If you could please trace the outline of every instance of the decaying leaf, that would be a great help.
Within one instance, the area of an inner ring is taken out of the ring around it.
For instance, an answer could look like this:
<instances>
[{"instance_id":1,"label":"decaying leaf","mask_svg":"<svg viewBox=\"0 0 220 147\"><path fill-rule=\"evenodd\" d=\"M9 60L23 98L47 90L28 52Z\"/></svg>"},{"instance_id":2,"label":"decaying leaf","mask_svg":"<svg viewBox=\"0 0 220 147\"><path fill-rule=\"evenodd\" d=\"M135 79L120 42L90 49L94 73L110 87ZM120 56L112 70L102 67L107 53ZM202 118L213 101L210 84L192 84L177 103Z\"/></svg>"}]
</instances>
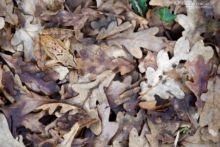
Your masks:
<instances>
[{"instance_id":1,"label":"decaying leaf","mask_svg":"<svg viewBox=\"0 0 220 147\"><path fill-rule=\"evenodd\" d=\"M88 146L107 147L136 147L205 146L220 146L220 125L219 121L220 101L220 70L219 65L220 49L219 33L220 3L216 0L119 0L0 0L0 110L4 114L0 114L0 146L11 147L37 146L42 147L50 146L65 147L81 147Z\"/></svg>"}]
</instances>

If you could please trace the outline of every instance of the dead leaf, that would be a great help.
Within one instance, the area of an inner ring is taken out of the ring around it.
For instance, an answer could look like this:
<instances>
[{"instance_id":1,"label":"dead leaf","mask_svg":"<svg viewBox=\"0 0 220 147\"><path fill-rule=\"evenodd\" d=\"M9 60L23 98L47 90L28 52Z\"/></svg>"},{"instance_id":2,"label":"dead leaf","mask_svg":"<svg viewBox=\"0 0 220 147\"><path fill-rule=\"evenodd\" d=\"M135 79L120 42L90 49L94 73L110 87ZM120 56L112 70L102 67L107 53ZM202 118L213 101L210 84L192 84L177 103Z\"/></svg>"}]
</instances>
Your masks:
<instances>
[{"instance_id":1,"label":"dead leaf","mask_svg":"<svg viewBox=\"0 0 220 147\"><path fill-rule=\"evenodd\" d=\"M0 31L3 27L4 29L5 23L4 18L0 17Z\"/></svg>"},{"instance_id":2,"label":"dead leaf","mask_svg":"<svg viewBox=\"0 0 220 147\"><path fill-rule=\"evenodd\" d=\"M17 25L18 23L18 19L17 15L13 12L13 9L14 5L12 0L6 0L8 1L2 0L0 3L0 16L4 16L5 18L5 22L7 22L13 25Z\"/></svg>"},{"instance_id":3,"label":"dead leaf","mask_svg":"<svg viewBox=\"0 0 220 147\"><path fill-rule=\"evenodd\" d=\"M219 94L220 89L219 84L220 86L220 78L218 77L219 75L216 76L216 77L209 80L208 83L208 88L207 86L208 92L201 95L201 99L206 102L201 112L200 117L199 123L202 127L208 125L208 129L209 133L213 136L218 136L219 132L220 126L218 122L219 118L219 113L218 113L220 109L219 104L220 103L219 98L220 92Z\"/></svg>"},{"instance_id":4,"label":"dead leaf","mask_svg":"<svg viewBox=\"0 0 220 147\"><path fill-rule=\"evenodd\" d=\"M118 25L116 21L114 21L109 24L107 29L101 29L96 38L98 40L102 40L109 37L121 32L122 32L132 27L132 24L128 22L126 22L122 24Z\"/></svg>"},{"instance_id":5,"label":"dead leaf","mask_svg":"<svg viewBox=\"0 0 220 147\"><path fill-rule=\"evenodd\" d=\"M147 129L146 125L144 125L144 128L143 128L141 133L139 137L139 135L136 129L134 128L130 131L129 136L129 147L137 147L135 146L144 147L149 147L149 144L146 137L145 136Z\"/></svg>"},{"instance_id":6,"label":"dead leaf","mask_svg":"<svg viewBox=\"0 0 220 147\"><path fill-rule=\"evenodd\" d=\"M141 73L143 73L148 69L146 68L151 67L155 69L156 69L157 66L156 61L156 55L153 53L149 51L148 52L148 53L146 57L139 63L138 67Z\"/></svg>"},{"instance_id":7,"label":"dead leaf","mask_svg":"<svg viewBox=\"0 0 220 147\"><path fill-rule=\"evenodd\" d=\"M160 6L162 7L166 6L170 6L171 4L175 4L175 0L167 0L169 1L165 0L151 0L149 4L153 6ZM178 3L178 2L177 1L177 3Z\"/></svg>"},{"instance_id":8,"label":"dead leaf","mask_svg":"<svg viewBox=\"0 0 220 147\"><path fill-rule=\"evenodd\" d=\"M150 100L148 101L154 100L154 95L158 95L163 98L167 99L174 96L180 99L184 97L184 93L181 88L183 85L179 82L177 81L175 77L182 78L177 71L176 75L173 74L172 76L165 74L179 66L181 60L187 61L191 61L197 57L199 55L203 56L205 61L203 62L207 63L212 57L214 53L211 47L205 47L203 41L199 41L195 44L193 46L190 51L189 41L184 37L181 37L176 43L174 49L174 54L172 58L170 60L167 52L163 50L159 51L157 55L157 67L156 71L153 67L148 67L146 71L146 75L147 82L142 82L141 85L142 93L141 91L141 96L143 100Z\"/></svg>"},{"instance_id":9,"label":"dead leaf","mask_svg":"<svg viewBox=\"0 0 220 147\"><path fill-rule=\"evenodd\" d=\"M164 43L162 39L158 37L154 36L158 33L159 29L155 27L156 28L151 28L137 32L133 32L133 29L130 29L126 31L119 34L117 34L108 38L107 37L108 44L112 45L116 45L121 47L124 46L128 50L130 54L139 59L142 58L142 52L140 48L145 48L148 50L154 51L157 52L161 50L164 46Z\"/></svg>"},{"instance_id":10,"label":"dead leaf","mask_svg":"<svg viewBox=\"0 0 220 147\"><path fill-rule=\"evenodd\" d=\"M210 73L212 68L209 64L205 64L204 58L201 55L197 57L198 58L193 60L195 61L187 63L188 68L189 72L192 76L193 78L193 82L187 81L186 84L193 92L198 98L202 95L201 94L207 91L207 83L209 76Z\"/></svg>"},{"instance_id":11,"label":"dead leaf","mask_svg":"<svg viewBox=\"0 0 220 147\"><path fill-rule=\"evenodd\" d=\"M22 141L21 139L20 141L14 138L11 133L9 129L9 127L6 119L4 115L1 112L0 117L0 127L2 132L0 136L0 143L6 147L25 147L25 146Z\"/></svg>"},{"instance_id":12,"label":"dead leaf","mask_svg":"<svg viewBox=\"0 0 220 147\"><path fill-rule=\"evenodd\" d=\"M33 41L34 37L36 37L39 33L41 29L42 28L40 24L33 24L30 22L34 19L33 18L32 16L27 16L24 28L17 29L11 41L11 44L15 47L19 45L19 44L23 44L23 49L25 56L25 60L30 61L32 59L34 59L33 52Z\"/></svg>"},{"instance_id":13,"label":"dead leaf","mask_svg":"<svg viewBox=\"0 0 220 147\"><path fill-rule=\"evenodd\" d=\"M102 124L103 127L102 132L97 138L97 140L95 142L95 146L101 147L104 146L108 145L109 142L112 137L114 136L118 129L119 125L117 122L109 122L110 108L109 106L102 104L103 105L99 105L98 108L99 115L101 116Z\"/></svg>"},{"instance_id":14,"label":"dead leaf","mask_svg":"<svg viewBox=\"0 0 220 147\"><path fill-rule=\"evenodd\" d=\"M181 14L177 15L176 21L185 29L182 33L183 36L190 40L191 43L193 44L198 41L201 40L201 36L200 36L203 30L199 30L201 29L197 27L202 24L203 18L199 7L195 6L190 6L197 2L199 0L184 0L185 5L187 10L187 16L183 14Z\"/></svg>"}]
</instances>

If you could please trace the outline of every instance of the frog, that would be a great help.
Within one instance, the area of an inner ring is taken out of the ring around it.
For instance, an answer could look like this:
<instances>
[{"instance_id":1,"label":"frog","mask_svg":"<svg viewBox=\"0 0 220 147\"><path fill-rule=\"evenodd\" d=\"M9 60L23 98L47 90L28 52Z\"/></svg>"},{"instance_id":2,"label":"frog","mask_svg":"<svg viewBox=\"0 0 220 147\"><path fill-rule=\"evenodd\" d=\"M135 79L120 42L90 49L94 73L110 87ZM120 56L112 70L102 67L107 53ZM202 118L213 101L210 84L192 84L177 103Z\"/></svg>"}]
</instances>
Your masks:
<instances>
[{"instance_id":1,"label":"frog","mask_svg":"<svg viewBox=\"0 0 220 147\"><path fill-rule=\"evenodd\" d=\"M69 51L69 49L67 49L62 41L58 39L51 37L53 36L40 34L39 36L40 42L40 47L46 54L51 60L50 60L45 64L48 66L52 66L57 64L61 64L69 68L76 68L76 63L73 56Z\"/></svg>"}]
</instances>

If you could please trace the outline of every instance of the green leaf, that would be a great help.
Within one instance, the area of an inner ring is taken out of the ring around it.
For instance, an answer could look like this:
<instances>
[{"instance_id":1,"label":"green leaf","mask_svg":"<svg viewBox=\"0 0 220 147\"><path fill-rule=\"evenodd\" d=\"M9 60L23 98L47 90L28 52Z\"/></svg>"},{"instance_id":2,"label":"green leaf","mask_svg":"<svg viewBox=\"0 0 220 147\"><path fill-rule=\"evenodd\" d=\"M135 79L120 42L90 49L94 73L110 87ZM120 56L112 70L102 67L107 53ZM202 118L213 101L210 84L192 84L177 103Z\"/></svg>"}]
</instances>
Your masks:
<instances>
[{"instance_id":1,"label":"green leaf","mask_svg":"<svg viewBox=\"0 0 220 147\"><path fill-rule=\"evenodd\" d=\"M147 2L151 1L149 0L129 0L130 5L131 4L133 11L137 14L141 16L145 15L148 9L147 4Z\"/></svg>"},{"instance_id":2,"label":"green leaf","mask_svg":"<svg viewBox=\"0 0 220 147\"><path fill-rule=\"evenodd\" d=\"M162 7L164 8L160 8L160 9L154 12L158 15L159 15L161 20L167 23L171 23L175 20L176 16L176 15L171 13L169 9L166 7Z\"/></svg>"},{"instance_id":3,"label":"green leaf","mask_svg":"<svg viewBox=\"0 0 220 147\"><path fill-rule=\"evenodd\" d=\"M133 11L137 14L141 16L142 14L142 13L137 2L134 0L129 0L129 2L132 6Z\"/></svg>"},{"instance_id":4,"label":"green leaf","mask_svg":"<svg viewBox=\"0 0 220 147\"><path fill-rule=\"evenodd\" d=\"M189 134L190 130L191 129L187 127L183 127L180 131L181 132L184 134Z\"/></svg>"},{"instance_id":5,"label":"green leaf","mask_svg":"<svg viewBox=\"0 0 220 147\"><path fill-rule=\"evenodd\" d=\"M140 7L143 13L146 13L148 9L147 6L147 2L150 0L138 0L138 4Z\"/></svg>"}]
</instances>

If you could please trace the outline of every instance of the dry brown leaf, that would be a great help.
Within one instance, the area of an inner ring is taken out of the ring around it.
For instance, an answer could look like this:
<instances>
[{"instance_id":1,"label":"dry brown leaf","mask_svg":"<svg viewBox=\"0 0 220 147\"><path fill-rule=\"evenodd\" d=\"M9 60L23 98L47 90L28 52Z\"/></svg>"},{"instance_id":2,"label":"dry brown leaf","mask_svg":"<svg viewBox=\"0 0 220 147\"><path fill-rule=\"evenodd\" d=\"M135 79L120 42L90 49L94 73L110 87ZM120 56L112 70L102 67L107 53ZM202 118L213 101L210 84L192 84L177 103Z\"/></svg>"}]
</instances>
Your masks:
<instances>
[{"instance_id":1,"label":"dry brown leaf","mask_svg":"<svg viewBox=\"0 0 220 147\"><path fill-rule=\"evenodd\" d=\"M79 110L80 109L75 106L69 104L61 103L49 103L42 105L34 109L37 110L48 110L48 112L50 115L54 113L57 108L57 107L61 107L60 112L61 113L63 114L71 110L71 113L75 113L79 111Z\"/></svg>"},{"instance_id":2,"label":"dry brown leaf","mask_svg":"<svg viewBox=\"0 0 220 147\"><path fill-rule=\"evenodd\" d=\"M5 22L7 22L13 25L17 25L18 23L18 18L17 16L13 11L14 4L12 0L6 0L8 1L4 0L1 0L0 3L0 16L4 16L5 18Z\"/></svg>"},{"instance_id":3,"label":"dry brown leaf","mask_svg":"<svg viewBox=\"0 0 220 147\"><path fill-rule=\"evenodd\" d=\"M18 74L21 80L27 87L36 92L43 93L46 95L51 95L57 93L59 90L59 88L56 82L55 81L59 79L59 78L56 72L55 71L47 70L41 71L38 67L31 63L28 63L24 62L20 56L20 54L15 54L12 56L7 55L5 54L1 54L1 55L4 59L15 72L17 74Z\"/></svg>"},{"instance_id":4,"label":"dry brown leaf","mask_svg":"<svg viewBox=\"0 0 220 147\"><path fill-rule=\"evenodd\" d=\"M201 94L207 91L207 83L209 76L210 73L212 68L209 64L205 64L204 58L200 55L196 58L195 58L193 62L189 62L185 64L188 64L186 65L189 71L189 72L193 78L193 82L187 81L186 84L198 98L202 95Z\"/></svg>"},{"instance_id":5,"label":"dry brown leaf","mask_svg":"<svg viewBox=\"0 0 220 147\"><path fill-rule=\"evenodd\" d=\"M116 21L111 22L108 26L107 29L102 28L98 34L96 38L98 40L102 40L109 37L124 31L132 27L132 24L128 22L126 22L122 24L118 25Z\"/></svg>"},{"instance_id":6,"label":"dry brown leaf","mask_svg":"<svg viewBox=\"0 0 220 147\"><path fill-rule=\"evenodd\" d=\"M208 88L207 86L208 92L201 95L201 99L206 102L205 103L204 107L201 112L200 117L199 124L203 127L207 125L208 125L208 130L211 135L215 136L219 136L219 132L220 126L219 121L220 115L219 117L220 105L220 99L219 101L220 93L220 80L219 75L215 75L217 76L213 78L208 81Z\"/></svg>"},{"instance_id":7,"label":"dry brown leaf","mask_svg":"<svg viewBox=\"0 0 220 147\"><path fill-rule=\"evenodd\" d=\"M119 112L117 114L116 120L119 124L119 127L117 132L112 143L112 145L113 147L128 146L128 142L126 140L130 139L129 138L129 134L132 129L135 128L138 132L141 131L142 127L143 122L144 124L145 115L144 117L144 112L140 110L136 115L137 116L133 116L127 113Z\"/></svg>"},{"instance_id":8,"label":"dry brown leaf","mask_svg":"<svg viewBox=\"0 0 220 147\"><path fill-rule=\"evenodd\" d=\"M158 33L159 29L155 27L154 28L150 28L145 30L142 30L137 32L133 32L133 29L130 29L126 31L119 34L117 34L111 37L107 38L108 44L112 45L116 45L121 47L123 46L128 50L130 54L139 59L142 58L142 54L141 47L146 49L149 50L157 52L161 50L164 46L164 42L163 42L162 38L154 36Z\"/></svg>"},{"instance_id":9,"label":"dry brown leaf","mask_svg":"<svg viewBox=\"0 0 220 147\"><path fill-rule=\"evenodd\" d=\"M140 136L138 133L136 129L134 128L130 131L129 136L129 147L138 147L136 146L141 147L150 147L146 137L145 135L147 130L148 130L145 124L142 130Z\"/></svg>"},{"instance_id":10,"label":"dry brown leaf","mask_svg":"<svg viewBox=\"0 0 220 147\"><path fill-rule=\"evenodd\" d=\"M75 123L71 129L69 133L68 131L68 133L64 135L64 139L61 144L60 144L56 147L71 147L73 140L77 134L78 130L80 129L80 125L77 123Z\"/></svg>"},{"instance_id":11,"label":"dry brown leaf","mask_svg":"<svg viewBox=\"0 0 220 147\"><path fill-rule=\"evenodd\" d=\"M119 125L117 122L111 122L109 121L110 111L110 107L107 105L103 104L98 106L98 111L102 121L102 128L103 126L101 134L98 136L96 141L95 142L95 146L100 147L102 147L108 145L109 142L112 137L114 136L118 129Z\"/></svg>"},{"instance_id":12,"label":"dry brown leaf","mask_svg":"<svg viewBox=\"0 0 220 147\"><path fill-rule=\"evenodd\" d=\"M147 70L148 67L152 67L152 68L156 69L157 66L156 61L156 54L152 53L153 52L148 51L147 56L139 63L138 67L140 72L143 73Z\"/></svg>"}]
</instances>

